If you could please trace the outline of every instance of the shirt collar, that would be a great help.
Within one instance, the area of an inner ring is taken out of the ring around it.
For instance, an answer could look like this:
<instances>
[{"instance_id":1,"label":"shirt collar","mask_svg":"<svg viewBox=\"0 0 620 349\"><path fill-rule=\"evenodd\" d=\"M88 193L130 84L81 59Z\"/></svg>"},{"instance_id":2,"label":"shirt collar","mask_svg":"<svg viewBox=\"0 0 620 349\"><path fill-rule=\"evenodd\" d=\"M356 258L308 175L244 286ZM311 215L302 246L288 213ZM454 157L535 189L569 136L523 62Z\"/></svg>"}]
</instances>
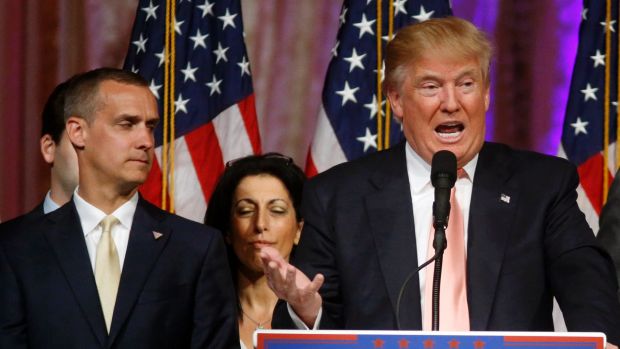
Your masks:
<instances>
[{"instance_id":1,"label":"shirt collar","mask_svg":"<svg viewBox=\"0 0 620 349\"><path fill-rule=\"evenodd\" d=\"M82 226L84 235L85 235L94 230L107 215L101 210L89 203L79 196L78 191L79 187L75 189L73 198ZM129 200L119 207L111 214L118 219L120 223L128 230L130 230L137 205L139 196L137 191Z\"/></svg>"},{"instance_id":2,"label":"shirt collar","mask_svg":"<svg viewBox=\"0 0 620 349\"><path fill-rule=\"evenodd\" d=\"M407 169L409 174L411 190L415 193L421 191L425 186L430 185L430 180L431 166L415 152L408 142L406 142L406 157ZM475 171L477 164L479 154L476 154L473 159L468 162L463 168L463 169L467 174L468 179L473 183Z\"/></svg>"},{"instance_id":3,"label":"shirt collar","mask_svg":"<svg viewBox=\"0 0 620 349\"><path fill-rule=\"evenodd\" d=\"M51 195L51 191L48 191L45 197L43 204L43 210L44 214L50 213L50 212L54 211L60 207L57 203L52 200Z\"/></svg>"}]
</instances>

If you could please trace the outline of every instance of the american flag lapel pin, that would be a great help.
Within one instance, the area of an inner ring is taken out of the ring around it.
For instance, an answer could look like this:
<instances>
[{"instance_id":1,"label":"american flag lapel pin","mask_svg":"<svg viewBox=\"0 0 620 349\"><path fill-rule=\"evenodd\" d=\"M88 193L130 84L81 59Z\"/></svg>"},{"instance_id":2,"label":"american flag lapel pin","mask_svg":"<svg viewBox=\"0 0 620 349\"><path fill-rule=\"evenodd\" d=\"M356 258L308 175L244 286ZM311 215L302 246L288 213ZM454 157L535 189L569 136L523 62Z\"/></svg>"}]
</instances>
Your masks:
<instances>
[{"instance_id":1,"label":"american flag lapel pin","mask_svg":"<svg viewBox=\"0 0 620 349\"><path fill-rule=\"evenodd\" d=\"M508 204L509 202L510 204L510 196L507 195L502 193L500 196L500 200Z\"/></svg>"},{"instance_id":2,"label":"american flag lapel pin","mask_svg":"<svg viewBox=\"0 0 620 349\"><path fill-rule=\"evenodd\" d=\"M163 234L159 232L155 231L152 232L155 240L159 240L158 239L163 236Z\"/></svg>"}]
</instances>

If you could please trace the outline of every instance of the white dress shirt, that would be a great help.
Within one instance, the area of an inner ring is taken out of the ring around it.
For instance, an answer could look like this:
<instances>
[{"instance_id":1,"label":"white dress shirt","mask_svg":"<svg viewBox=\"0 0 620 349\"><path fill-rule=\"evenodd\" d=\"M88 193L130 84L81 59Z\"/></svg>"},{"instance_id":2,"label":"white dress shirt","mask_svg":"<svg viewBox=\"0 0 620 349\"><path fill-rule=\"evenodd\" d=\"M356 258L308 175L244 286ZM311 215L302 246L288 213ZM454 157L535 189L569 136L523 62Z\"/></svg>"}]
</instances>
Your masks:
<instances>
[{"instance_id":1,"label":"white dress shirt","mask_svg":"<svg viewBox=\"0 0 620 349\"><path fill-rule=\"evenodd\" d=\"M51 191L48 191L45 197L43 204L43 210L44 214L50 213L50 212L54 211L60 207L56 202L52 200L51 195Z\"/></svg>"},{"instance_id":2,"label":"white dress shirt","mask_svg":"<svg viewBox=\"0 0 620 349\"><path fill-rule=\"evenodd\" d=\"M428 241L432 223L432 207L434 200L434 189L430 179L431 165L427 163L406 143L406 162L413 210L418 266L427 261L428 247ZM467 178L458 178L455 184L456 190L456 196L462 212L465 227L464 231L465 253L467 253L467 244L469 213L474 176L478 158L478 153L474 158L463 167ZM426 277L425 268L418 273L419 277L421 309L424 309L424 293ZM309 329L287 303L288 311L295 325L300 329ZM321 308L312 329L319 329L322 312Z\"/></svg>"},{"instance_id":3,"label":"white dress shirt","mask_svg":"<svg viewBox=\"0 0 620 349\"><path fill-rule=\"evenodd\" d=\"M428 244L432 223L432 208L434 200L434 188L430 180L431 166L422 159L407 143L406 148L406 156L407 168L413 211L416 241L416 249L419 266L428 260ZM475 169L477 164L478 154L462 168L467 173L467 178L458 178L455 184L456 190L455 194L462 212L464 227L464 239L465 253L467 254L467 245L469 212ZM419 278L421 309L424 309L426 273L426 268L432 267L433 263L418 273Z\"/></svg>"},{"instance_id":4,"label":"white dress shirt","mask_svg":"<svg viewBox=\"0 0 620 349\"><path fill-rule=\"evenodd\" d=\"M97 246L101 237L102 233L101 221L107 216L104 212L89 203L79 196L78 191L76 187L73 198L80 220L92 268L94 273ZM138 201L138 193L136 192L129 200L118 208L111 214L119 220L119 223L113 226L111 233L119 256L120 270L122 271L128 244L129 235Z\"/></svg>"}]
</instances>

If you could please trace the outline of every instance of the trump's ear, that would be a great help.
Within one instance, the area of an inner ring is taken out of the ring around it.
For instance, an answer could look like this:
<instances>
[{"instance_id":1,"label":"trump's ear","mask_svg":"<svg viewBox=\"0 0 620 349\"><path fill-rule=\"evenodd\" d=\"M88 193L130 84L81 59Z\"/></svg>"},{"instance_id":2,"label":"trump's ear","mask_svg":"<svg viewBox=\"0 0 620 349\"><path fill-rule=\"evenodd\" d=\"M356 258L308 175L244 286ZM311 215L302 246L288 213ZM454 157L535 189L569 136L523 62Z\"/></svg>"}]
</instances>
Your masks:
<instances>
[{"instance_id":1,"label":"trump's ear","mask_svg":"<svg viewBox=\"0 0 620 349\"><path fill-rule=\"evenodd\" d=\"M387 98L390 104L391 110L392 108L393 115L395 118L402 122L403 112L402 102L402 98L400 94L397 89L389 88L387 90Z\"/></svg>"},{"instance_id":2,"label":"trump's ear","mask_svg":"<svg viewBox=\"0 0 620 349\"><path fill-rule=\"evenodd\" d=\"M75 148L80 149L84 149L85 145L88 134L88 127L87 123L85 119L78 117L72 116L67 119L65 127L67 135L69 139Z\"/></svg>"}]
</instances>

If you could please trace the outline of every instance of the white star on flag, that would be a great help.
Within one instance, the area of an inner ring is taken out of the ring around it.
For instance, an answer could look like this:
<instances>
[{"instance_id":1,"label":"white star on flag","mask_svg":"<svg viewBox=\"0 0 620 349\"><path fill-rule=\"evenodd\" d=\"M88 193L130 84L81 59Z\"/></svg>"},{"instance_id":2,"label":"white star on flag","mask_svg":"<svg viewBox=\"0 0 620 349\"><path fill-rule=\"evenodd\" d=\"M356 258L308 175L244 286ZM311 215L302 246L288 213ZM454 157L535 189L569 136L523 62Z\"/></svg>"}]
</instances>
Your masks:
<instances>
[{"instance_id":1,"label":"white star on flag","mask_svg":"<svg viewBox=\"0 0 620 349\"><path fill-rule=\"evenodd\" d=\"M175 19L174 23L175 29L175 31L178 35L182 35L181 25L186 21L179 21Z\"/></svg>"},{"instance_id":2,"label":"white star on flag","mask_svg":"<svg viewBox=\"0 0 620 349\"><path fill-rule=\"evenodd\" d=\"M218 43L218 48L212 52L216 55L216 65L220 60L224 60L226 62L228 61L226 56L226 52L229 48L228 47L224 48L221 45L221 43Z\"/></svg>"},{"instance_id":3,"label":"white star on flag","mask_svg":"<svg viewBox=\"0 0 620 349\"><path fill-rule=\"evenodd\" d=\"M594 62L594 66L595 68L600 65L605 66L605 55L604 55L599 51L601 50L596 50L596 54L594 56L590 56L590 57Z\"/></svg>"},{"instance_id":4,"label":"white star on flag","mask_svg":"<svg viewBox=\"0 0 620 349\"><path fill-rule=\"evenodd\" d=\"M353 69L357 67L363 70L365 69L362 63L362 59L366 56L366 54L358 55L355 48L353 48L352 53L353 54L349 57L344 58L344 60L350 63L349 70L349 72L353 71Z\"/></svg>"},{"instance_id":5,"label":"white star on flag","mask_svg":"<svg viewBox=\"0 0 620 349\"><path fill-rule=\"evenodd\" d=\"M184 100L182 97L182 94L179 94L178 99L174 102L175 110L175 114L176 114L180 111L184 112L186 114L188 113L187 108L187 104L190 100L189 98Z\"/></svg>"},{"instance_id":6,"label":"white star on flag","mask_svg":"<svg viewBox=\"0 0 620 349\"><path fill-rule=\"evenodd\" d=\"M252 75L250 74L249 65L249 60L248 62L245 56L243 56L242 60L243 61L236 64L241 68L241 76L245 75L243 74Z\"/></svg>"},{"instance_id":7,"label":"white star on flag","mask_svg":"<svg viewBox=\"0 0 620 349\"><path fill-rule=\"evenodd\" d=\"M202 18L204 18L207 14L214 15L212 9L214 5L214 3L211 3L207 0L203 5L199 5L196 7L202 10Z\"/></svg>"},{"instance_id":8,"label":"white star on flag","mask_svg":"<svg viewBox=\"0 0 620 349\"><path fill-rule=\"evenodd\" d=\"M150 1L149 6L141 9L143 11L147 14L147 16L145 20L146 23L151 17L156 20L157 19L156 12L156 11L159 6L160 5L154 6L153 5L152 1Z\"/></svg>"},{"instance_id":9,"label":"white star on flag","mask_svg":"<svg viewBox=\"0 0 620 349\"><path fill-rule=\"evenodd\" d=\"M195 36L190 36L190 41L191 39L194 43L193 49L194 48L195 49L199 46L206 48L206 45L205 40L208 36L210 34L206 34L202 35L199 28L198 28L196 33Z\"/></svg>"},{"instance_id":10,"label":"white star on flag","mask_svg":"<svg viewBox=\"0 0 620 349\"><path fill-rule=\"evenodd\" d=\"M400 13L402 13L406 15L407 13L405 6L405 3L408 1L406 0L396 0L393 2L394 12L394 16L396 16Z\"/></svg>"},{"instance_id":11,"label":"white star on flag","mask_svg":"<svg viewBox=\"0 0 620 349\"><path fill-rule=\"evenodd\" d=\"M611 20L610 22L604 21L599 23L604 27L604 31L605 30L607 26L611 32L615 32L614 25L616 22L616 20Z\"/></svg>"},{"instance_id":12,"label":"white star on flag","mask_svg":"<svg viewBox=\"0 0 620 349\"><path fill-rule=\"evenodd\" d=\"M195 74L195 72L199 69L197 68L192 68L190 63L188 60L186 68L181 70L184 76L184 82L185 82L189 79L195 82L196 81Z\"/></svg>"},{"instance_id":13,"label":"white star on flag","mask_svg":"<svg viewBox=\"0 0 620 349\"><path fill-rule=\"evenodd\" d=\"M376 96L377 95L373 94L371 103L363 104L365 108L369 109L369 119L373 120L378 111L377 100ZM385 100L383 100L381 104L383 108L385 104Z\"/></svg>"},{"instance_id":14,"label":"white star on flag","mask_svg":"<svg viewBox=\"0 0 620 349\"><path fill-rule=\"evenodd\" d=\"M153 94L158 100L159 98L159 89L163 86L161 85L156 85L156 84L153 78L150 83L149 88Z\"/></svg>"},{"instance_id":15,"label":"white star on flag","mask_svg":"<svg viewBox=\"0 0 620 349\"><path fill-rule=\"evenodd\" d=\"M163 52L157 53L154 55L159 59L158 64L158 66L160 66L164 63L165 59L165 54L163 50L161 51Z\"/></svg>"},{"instance_id":16,"label":"white star on flag","mask_svg":"<svg viewBox=\"0 0 620 349\"><path fill-rule=\"evenodd\" d=\"M363 13L361 22L360 22L353 24L354 26L359 28L360 32L359 34L359 38L363 38L361 37L366 33L370 33L368 34L374 35L374 30L373 32L372 26L376 21L377 20L368 21L365 14L364 15Z\"/></svg>"},{"instance_id":17,"label":"white star on flag","mask_svg":"<svg viewBox=\"0 0 620 349\"><path fill-rule=\"evenodd\" d=\"M598 88L594 88L588 83L585 89L581 90L580 90L583 94L584 92L584 101L588 101L590 99L598 100L595 94L598 90Z\"/></svg>"},{"instance_id":18,"label":"white star on flag","mask_svg":"<svg viewBox=\"0 0 620 349\"><path fill-rule=\"evenodd\" d=\"M359 87L353 88L353 89L349 87L348 81L345 81L345 85L343 89L344 90L336 91L336 94L342 96L342 104L340 105L344 106L347 101L352 101L357 104L356 96L355 98L355 92L359 91Z\"/></svg>"},{"instance_id":19,"label":"white star on flag","mask_svg":"<svg viewBox=\"0 0 620 349\"><path fill-rule=\"evenodd\" d=\"M577 119L575 123L571 123L571 125L575 130L575 135L577 135L580 133L587 134L586 126L590 123L586 121L582 121L578 116Z\"/></svg>"},{"instance_id":20,"label":"white star on flag","mask_svg":"<svg viewBox=\"0 0 620 349\"><path fill-rule=\"evenodd\" d=\"M226 12L224 16L218 16L219 19L222 20L223 24L222 30L226 29L228 27L226 26L231 26L234 28L235 28L234 19L237 15L238 14L230 14L228 9L226 9Z\"/></svg>"},{"instance_id":21,"label":"white star on flag","mask_svg":"<svg viewBox=\"0 0 620 349\"><path fill-rule=\"evenodd\" d=\"M142 34L140 34L140 36L138 40L132 42L137 48L137 52L135 53L139 54L141 51L146 52L146 43L148 40L148 38L144 38Z\"/></svg>"},{"instance_id":22,"label":"white star on flag","mask_svg":"<svg viewBox=\"0 0 620 349\"><path fill-rule=\"evenodd\" d=\"M356 139L364 144L364 152L365 152L371 147L375 148L376 150L377 146L376 141L377 135L373 135L370 131L369 128L366 128L365 135L361 137L357 137Z\"/></svg>"},{"instance_id":23,"label":"white star on flag","mask_svg":"<svg viewBox=\"0 0 620 349\"><path fill-rule=\"evenodd\" d=\"M212 80L212 81L205 84L211 89L210 92L210 96L214 94L214 93L221 94L220 85L220 83L224 80L217 80L216 76L214 74Z\"/></svg>"},{"instance_id":24,"label":"white star on flag","mask_svg":"<svg viewBox=\"0 0 620 349\"><path fill-rule=\"evenodd\" d=\"M341 14L340 15L339 19L340 23L340 25L346 23L345 17L348 10L346 7L344 7Z\"/></svg>"},{"instance_id":25,"label":"white star on flag","mask_svg":"<svg viewBox=\"0 0 620 349\"><path fill-rule=\"evenodd\" d=\"M426 12L424 6L421 6L420 9L420 13L417 15L412 16L412 18L413 18L420 22L423 22L431 18L434 12L435 11Z\"/></svg>"}]
</instances>

